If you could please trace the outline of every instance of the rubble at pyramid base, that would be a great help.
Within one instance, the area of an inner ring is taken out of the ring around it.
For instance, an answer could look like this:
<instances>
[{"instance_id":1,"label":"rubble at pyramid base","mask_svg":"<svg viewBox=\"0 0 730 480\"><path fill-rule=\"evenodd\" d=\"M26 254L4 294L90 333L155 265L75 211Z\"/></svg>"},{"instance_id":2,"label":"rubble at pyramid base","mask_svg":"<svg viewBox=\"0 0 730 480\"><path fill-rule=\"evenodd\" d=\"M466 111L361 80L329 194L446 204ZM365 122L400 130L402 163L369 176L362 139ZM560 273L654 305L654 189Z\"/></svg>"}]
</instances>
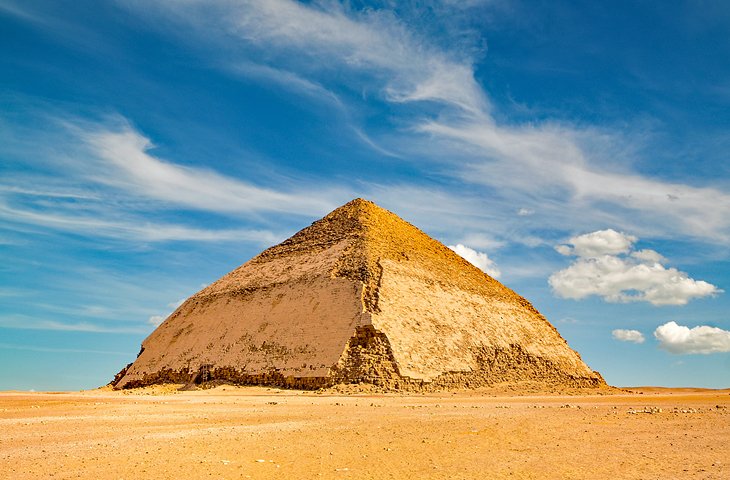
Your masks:
<instances>
[{"instance_id":1,"label":"rubble at pyramid base","mask_svg":"<svg viewBox=\"0 0 730 480\"><path fill-rule=\"evenodd\" d=\"M526 382L539 389L564 388L599 388L606 385L599 373L591 377L567 375L548 360L531 355L518 345L511 345L509 349L493 348L483 348L478 357L478 368L472 371L450 372L441 374L431 381L410 378L401 375L386 336L371 327L359 327L349 342L340 361L327 376L311 377L284 376L273 367L265 373L248 373L235 367L203 365L194 371L187 369L174 370L167 368L126 383L123 389L138 388L156 384L180 384L190 388L205 387L223 384L246 386L266 386L291 389L312 390L328 388L338 385L372 386L381 391L431 392L483 388L505 383L514 384ZM117 375L110 385L115 386L124 375L130 364Z\"/></svg>"}]
</instances>

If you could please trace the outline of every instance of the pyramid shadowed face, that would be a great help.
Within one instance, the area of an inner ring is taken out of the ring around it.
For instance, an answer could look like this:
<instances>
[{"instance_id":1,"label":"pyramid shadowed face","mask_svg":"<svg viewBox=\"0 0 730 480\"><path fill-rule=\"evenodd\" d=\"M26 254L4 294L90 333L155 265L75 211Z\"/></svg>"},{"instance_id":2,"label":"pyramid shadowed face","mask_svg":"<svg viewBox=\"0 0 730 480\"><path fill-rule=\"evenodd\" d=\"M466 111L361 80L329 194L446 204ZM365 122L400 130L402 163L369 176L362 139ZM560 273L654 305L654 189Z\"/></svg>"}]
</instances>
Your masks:
<instances>
[{"instance_id":1,"label":"pyramid shadowed face","mask_svg":"<svg viewBox=\"0 0 730 480\"><path fill-rule=\"evenodd\" d=\"M197 383L216 381L315 389L340 383L368 383L386 389L424 390L479 387L501 382L532 382L573 387L594 387L606 384L598 373L590 370L553 327L530 303L400 217L366 200L356 198L280 244L270 248L188 299L143 342L143 348L135 362L117 376L114 387L126 388L166 382Z\"/></svg>"}]
</instances>

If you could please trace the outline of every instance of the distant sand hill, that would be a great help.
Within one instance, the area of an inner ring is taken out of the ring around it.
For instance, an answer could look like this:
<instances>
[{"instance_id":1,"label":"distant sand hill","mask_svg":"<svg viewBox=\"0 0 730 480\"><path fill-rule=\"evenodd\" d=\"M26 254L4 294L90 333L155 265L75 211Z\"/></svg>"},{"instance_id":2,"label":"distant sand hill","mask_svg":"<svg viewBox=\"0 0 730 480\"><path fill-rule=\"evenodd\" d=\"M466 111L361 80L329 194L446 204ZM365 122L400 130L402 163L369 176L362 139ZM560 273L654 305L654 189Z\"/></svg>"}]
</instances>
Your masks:
<instances>
[{"instance_id":1,"label":"distant sand hill","mask_svg":"<svg viewBox=\"0 0 730 480\"><path fill-rule=\"evenodd\" d=\"M300 388L318 388L340 384L365 383L385 389L425 390L480 387L497 383L530 381L565 387L594 387L606 385L601 376L587 367L556 330L528 301L487 275L438 242L394 214L364 199L353 200L280 244L270 248L188 299L144 341L138 358L116 376L113 385L120 389L160 383L198 383L219 380L241 384L273 385Z\"/></svg>"}]
</instances>

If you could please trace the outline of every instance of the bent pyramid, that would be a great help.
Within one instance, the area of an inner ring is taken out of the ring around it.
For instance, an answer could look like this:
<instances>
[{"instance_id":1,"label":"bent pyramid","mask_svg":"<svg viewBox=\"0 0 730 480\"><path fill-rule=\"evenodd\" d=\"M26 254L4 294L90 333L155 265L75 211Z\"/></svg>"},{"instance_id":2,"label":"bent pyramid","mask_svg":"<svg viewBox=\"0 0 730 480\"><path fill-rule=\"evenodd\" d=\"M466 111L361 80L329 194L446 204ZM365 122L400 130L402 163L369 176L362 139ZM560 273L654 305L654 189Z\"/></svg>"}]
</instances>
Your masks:
<instances>
[{"instance_id":1,"label":"bent pyramid","mask_svg":"<svg viewBox=\"0 0 730 480\"><path fill-rule=\"evenodd\" d=\"M337 209L280 244L270 248L188 299L145 340L137 359L118 374L113 383L116 388L127 388L165 382L187 383L220 380L242 384L261 384L315 389L339 383L368 383L391 389L424 389L477 387L499 382L534 381L578 387L605 385L600 375L589 368L553 327L529 302L486 274L437 241L395 215L366 200L356 199Z\"/></svg>"}]
</instances>

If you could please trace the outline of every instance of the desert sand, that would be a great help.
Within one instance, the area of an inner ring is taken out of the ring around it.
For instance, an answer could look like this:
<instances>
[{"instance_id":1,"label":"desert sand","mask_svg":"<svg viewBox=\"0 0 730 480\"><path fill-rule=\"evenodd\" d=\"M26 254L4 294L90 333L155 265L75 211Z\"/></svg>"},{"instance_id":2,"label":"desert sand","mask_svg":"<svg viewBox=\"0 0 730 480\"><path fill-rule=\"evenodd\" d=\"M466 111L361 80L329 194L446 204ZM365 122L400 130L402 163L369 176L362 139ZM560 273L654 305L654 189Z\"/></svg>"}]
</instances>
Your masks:
<instances>
[{"instance_id":1,"label":"desert sand","mask_svg":"<svg viewBox=\"0 0 730 480\"><path fill-rule=\"evenodd\" d=\"M108 388L83 392L44 393L0 392L0 479L70 478L117 479L237 478L365 478L380 479L421 478L710 479L730 479L730 390L636 388L605 394L531 394L518 396L508 390L424 394L312 392L251 387L220 386L207 390L177 392L174 386L157 386L117 392Z\"/></svg>"}]
</instances>

